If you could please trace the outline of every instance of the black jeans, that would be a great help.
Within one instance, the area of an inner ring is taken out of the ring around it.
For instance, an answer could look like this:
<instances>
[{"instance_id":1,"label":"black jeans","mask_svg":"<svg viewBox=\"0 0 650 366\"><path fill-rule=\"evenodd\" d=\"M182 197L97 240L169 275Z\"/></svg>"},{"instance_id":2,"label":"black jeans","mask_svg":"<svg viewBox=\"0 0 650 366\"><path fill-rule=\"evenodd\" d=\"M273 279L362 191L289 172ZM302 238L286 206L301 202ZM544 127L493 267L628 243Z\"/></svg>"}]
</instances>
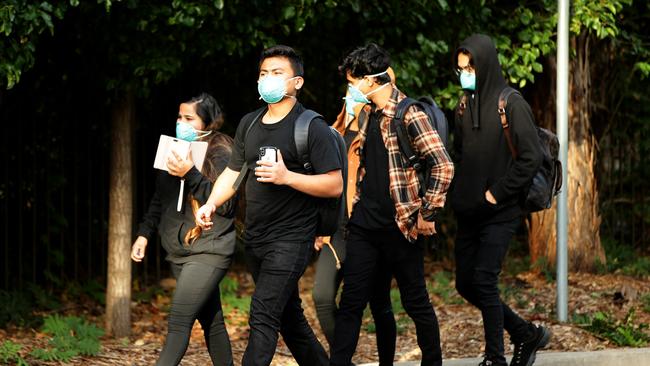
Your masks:
<instances>
[{"instance_id":1,"label":"black jeans","mask_svg":"<svg viewBox=\"0 0 650 366\"><path fill-rule=\"evenodd\" d=\"M312 294L319 322L325 336L331 348L334 342L335 316L337 308L336 299L337 293L342 280L342 271L336 269L336 262L330 246L323 246L317 259L313 290ZM387 270L378 272L373 282L373 289L370 299L370 307L376 327L376 340L380 366L389 366L393 364L395 352L396 332L396 325L391 303L390 292L392 273ZM340 260L344 262L345 254L345 241L342 234L342 230L338 230L331 239L332 244L337 252Z\"/></svg>"},{"instance_id":2,"label":"black jeans","mask_svg":"<svg viewBox=\"0 0 650 366\"><path fill-rule=\"evenodd\" d=\"M486 345L485 354L497 362L505 364L503 333L504 327L514 341L525 340L532 336L531 330L532 325L521 318L515 313L500 298L498 286L498 281L504 259L507 252L510 240L520 223L520 218L505 222L488 224L459 220L455 249L456 265L456 287L460 295L473 305L480 309L483 319Z\"/></svg>"},{"instance_id":3,"label":"black jeans","mask_svg":"<svg viewBox=\"0 0 650 366\"><path fill-rule=\"evenodd\" d=\"M403 307L414 322L416 327L417 341L422 353L422 365L442 365L442 359L438 321L426 288L423 266L423 249L421 245L408 242L398 229L382 231L370 231L350 224L346 247L347 251L346 260L343 266L343 278L344 284L338 311L336 316L335 337L331 352L330 366L349 366L357 345L363 312L371 296L373 281L378 271L389 271L394 275L399 288ZM381 262L385 263L385 269L378 266Z\"/></svg>"},{"instance_id":4,"label":"black jeans","mask_svg":"<svg viewBox=\"0 0 650 366\"><path fill-rule=\"evenodd\" d=\"M226 270L197 262L187 262L182 265L172 264L172 271L177 280L168 321L168 332L164 346L157 361L156 365L177 365L185 354L189 341L191 330L197 318L203 328L205 340L213 365L233 366L231 347L227 331L224 322L220 299L219 283L226 274Z\"/></svg>"},{"instance_id":5,"label":"black jeans","mask_svg":"<svg viewBox=\"0 0 650 366\"><path fill-rule=\"evenodd\" d=\"M249 269L255 281L256 286L252 297L249 317L250 333L247 347L243 356L242 365L247 366L269 365L273 358L277 344L279 331L299 365L304 366L327 365L327 355L304 316L299 295L298 282L307 267L313 248L313 239L302 242L279 242L259 244L255 243L246 243L246 255Z\"/></svg>"}]
</instances>

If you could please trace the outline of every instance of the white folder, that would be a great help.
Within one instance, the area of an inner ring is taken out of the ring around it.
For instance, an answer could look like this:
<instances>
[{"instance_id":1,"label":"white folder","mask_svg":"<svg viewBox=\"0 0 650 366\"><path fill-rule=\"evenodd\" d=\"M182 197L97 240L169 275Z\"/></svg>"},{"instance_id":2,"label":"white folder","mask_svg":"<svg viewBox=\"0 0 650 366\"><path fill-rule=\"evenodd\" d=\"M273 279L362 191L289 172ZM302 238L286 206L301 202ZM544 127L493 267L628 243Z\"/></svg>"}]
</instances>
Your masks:
<instances>
[{"instance_id":1,"label":"white folder","mask_svg":"<svg viewBox=\"0 0 650 366\"><path fill-rule=\"evenodd\" d=\"M190 150L192 160L197 169L201 171L207 151L208 143L204 141L195 141L191 142L165 135L161 135L156 155L153 166L157 169L168 171L167 164L167 160L170 155L173 156L172 151L176 152L180 157L186 158L189 156Z\"/></svg>"}]
</instances>

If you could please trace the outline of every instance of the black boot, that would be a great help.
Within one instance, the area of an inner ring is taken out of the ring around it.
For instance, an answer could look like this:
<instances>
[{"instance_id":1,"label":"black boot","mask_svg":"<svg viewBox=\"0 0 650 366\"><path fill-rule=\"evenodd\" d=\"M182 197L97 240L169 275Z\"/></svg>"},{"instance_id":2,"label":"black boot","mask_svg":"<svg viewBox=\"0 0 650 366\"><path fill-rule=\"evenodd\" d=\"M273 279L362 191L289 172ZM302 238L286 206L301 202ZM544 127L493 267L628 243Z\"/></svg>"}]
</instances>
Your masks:
<instances>
[{"instance_id":1,"label":"black boot","mask_svg":"<svg viewBox=\"0 0 650 366\"><path fill-rule=\"evenodd\" d=\"M521 342L515 342L515 348L510 366L533 366L536 356L536 352L547 345L551 336L551 332L546 328L539 325L534 325L534 334L532 338Z\"/></svg>"}]
</instances>

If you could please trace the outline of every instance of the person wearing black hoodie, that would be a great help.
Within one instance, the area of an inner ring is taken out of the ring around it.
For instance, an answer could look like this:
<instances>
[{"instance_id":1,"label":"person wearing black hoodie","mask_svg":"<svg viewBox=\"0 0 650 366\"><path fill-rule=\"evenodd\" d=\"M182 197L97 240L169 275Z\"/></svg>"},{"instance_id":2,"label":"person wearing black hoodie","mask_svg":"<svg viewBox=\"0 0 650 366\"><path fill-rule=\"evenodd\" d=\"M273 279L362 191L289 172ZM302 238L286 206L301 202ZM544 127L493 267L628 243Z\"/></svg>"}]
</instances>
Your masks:
<instances>
[{"instance_id":1,"label":"person wearing black hoodie","mask_svg":"<svg viewBox=\"0 0 650 366\"><path fill-rule=\"evenodd\" d=\"M199 140L208 142L208 150L201 170L197 169L191 157L180 156L175 153L166 160L168 171L159 171L154 195L137 233L137 238L132 247L131 258L136 262L141 262L144 258L147 244L159 233L173 274L177 281L168 321L169 325L165 343L156 365L179 365L188 345L191 331L196 319L200 322L210 357L214 365L233 366L231 346L224 321L220 298L219 284L229 267L235 247L234 211L236 206L236 196L218 209L213 230L205 231L195 225L194 212L208 199L217 176L226 168L233 144L232 138L218 131L224 122L223 115L217 102L210 94L203 93L180 105L176 127L177 138L189 141Z\"/></svg>"},{"instance_id":2,"label":"person wearing black hoodie","mask_svg":"<svg viewBox=\"0 0 650 366\"><path fill-rule=\"evenodd\" d=\"M503 329L507 330L515 346L511 365L533 365L537 351L548 343L551 333L545 328L525 321L510 309L500 298L498 287L499 274L512 236L521 222L524 213L520 205L521 197L541 163L542 153L539 145L533 116L529 104L517 93L512 94L508 101L506 111L510 124L510 131L514 147L518 153L517 158L513 159L498 115L498 102L501 91L507 86L493 41L486 35L475 34L464 40L454 54L454 61L464 94L457 109L455 129L456 173L452 184L450 200L458 221L458 232L455 245L456 269L456 289L465 299L482 311L486 344L484 360L478 365L507 365L504 353Z\"/></svg>"}]
</instances>

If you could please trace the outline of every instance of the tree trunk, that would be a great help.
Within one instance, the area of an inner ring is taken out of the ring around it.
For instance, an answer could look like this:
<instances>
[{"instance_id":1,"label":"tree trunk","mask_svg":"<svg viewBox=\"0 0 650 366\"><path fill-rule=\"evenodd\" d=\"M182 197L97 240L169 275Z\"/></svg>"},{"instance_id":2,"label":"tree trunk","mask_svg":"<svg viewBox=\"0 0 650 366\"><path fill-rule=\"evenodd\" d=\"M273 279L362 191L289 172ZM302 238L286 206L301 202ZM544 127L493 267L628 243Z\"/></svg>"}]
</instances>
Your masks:
<instances>
[{"instance_id":1,"label":"tree trunk","mask_svg":"<svg viewBox=\"0 0 650 366\"><path fill-rule=\"evenodd\" d=\"M604 251L601 245L599 230L601 222L597 184L594 170L596 162L596 141L591 128L591 79L589 53L589 35L582 35L571 39L571 44L576 53L575 58L571 60L571 70L569 84L569 131L568 166L562 167L568 171L568 182L564 182L562 189L568 190L568 217L569 221L568 234L569 267L570 271L592 271L598 261L604 264L606 260ZM537 265L544 264L554 267L556 260L556 201L551 209L532 214L529 223L529 246L532 263ZM544 120L547 128L550 121L555 122L555 98L548 98L547 106L552 103L553 108L545 108ZM552 90L555 90L555 79L552 75Z\"/></svg>"},{"instance_id":2,"label":"tree trunk","mask_svg":"<svg viewBox=\"0 0 650 366\"><path fill-rule=\"evenodd\" d=\"M111 149L109 209L108 257L106 307L106 329L108 333L116 337L124 337L130 334L131 326L130 322L131 276L132 272L130 254L132 235L132 217L133 213L132 200L132 130L134 115L134 98L132 92L128 94L114 106L111 127Z\"/></svg>"}]
</instances>

